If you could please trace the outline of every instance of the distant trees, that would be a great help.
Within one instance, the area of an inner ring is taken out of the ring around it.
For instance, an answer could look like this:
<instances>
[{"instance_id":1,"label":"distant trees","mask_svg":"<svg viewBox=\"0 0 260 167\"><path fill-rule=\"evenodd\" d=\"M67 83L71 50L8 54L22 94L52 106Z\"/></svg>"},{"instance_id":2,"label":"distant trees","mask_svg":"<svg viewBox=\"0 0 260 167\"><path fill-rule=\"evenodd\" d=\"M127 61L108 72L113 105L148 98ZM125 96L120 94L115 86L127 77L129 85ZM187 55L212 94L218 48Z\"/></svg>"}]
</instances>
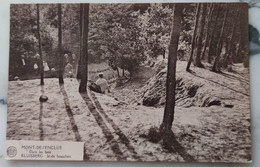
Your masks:
<instances>
[{"instance_id":1,"label":"distant trees","mask_svg":"<svg viewBox=\"0 0 260 167\"><path fill-rule=\"evenodd\" d=\"M39 4L37 4L37 29L38 43L40 58L40 68L39 66L41 78L40 79L40 85L44 85L44 77L43 62L42 54L41 43L40 28L40 19L39 8Z\"/></svg>"},{"instance_id":2,"label":"distant trees","mask_svg":"<svg viewBox=\"0 0 260 167\"><path fill-rule=\"evenodd\" d=\"M225 27L227 23L226 22L228 12L228 8L229 8L227 4L226 3L226 8L224 16L224 18L221 28L220 33L220 37L219 35L216 51L216 56L212 69L213 72L219 72L220 69L218 68L217 70L217 66L219 62L220 56L222 50L223 42L222 40Z\"/></svg>"},{"instance_id":3,"label":"distant trees","mask_svg":"<svg viewBox=\"0 0 260 167\"><path fill-rule=\"evenodd\" d=\"M110 66L115 70L119 68L126 70L132 75L139 64L145 60L144 50L144 46L140 37L140 32L141 34L140 28L136 23L139 13L139 12L134 11L131 4L117 4L108 6L108 10L106 14L105 25L106 29L103 35L105 43L103 43L103 49Z\"/></svg>"},{"instance_id":4,"label":"distant trees","mask_svg":"<svg viewBox=\"0 0 260 167\"><path fill-rule=\"evenodd\" d=\"M38 44L37 25L37 12L36 5L28 5L20 6L16 4L12 4L10 7L10 15L11 13L10 22L10 49L9 74L12 78L16 76L20 76L24 75L27 71L33 71L33 62L30 62L26 61L28 57L29 58L33 57L39 50ZM30 68L26 68L26 72L25 70L21 70L23 65L22 64L21 55L25 55L26 67L31 64ZM23 23L26 22L26 24Z\"/></svg>"},{"instance_id":5,"label":"distant trees","mask_svg":"<svg viewBox=\"0 0 260 167\"><path fill-rule=\"evenodd\" d=\"M202 44L204 29L205 25L206 11L206 5L208 4L201 4L201 10L200 10L201 12L198 24L198 28L195 37L196 35L195 40L196 40L195 44L197 45L196 52L197 50L195 62L195 66L200 67L204 67L202 63L201 62Z\"/></svg>"},{"instance_id":6,"label":"distant trees","mask_svg":"<svg viewBox=\"0 0 260 167\"><path fill-rule=\"evenodd\" d=\"M212 17L213 27L208 32L209 36L208 34L209 38L208 36L209 42L207 43L205 43L205 52L207 47L208 47L207 61L208 63L212 63L212 59L214 52L216 44L215 45L216 38L214 38L214 34L215 35L217 31L217 27L219 20L219 18L221 10L221 5L219 4L218 6L214 5L212 10L214 10L216 7L216 12L214 20L213 19ZM205 53L204 51L204 55L205 57Z\"/></svg>"},{"instance_id":7,"label":"distant trees","mask_svg":"<svg viewBox=\"0 0 260 167\"><path fill-rule=\"evenodd\" d=\"M86 89L87 85L88 73L88 69L87 65L88 61L88 41L89 23L89 4L82 4L82 7L80 11L81 12L81 27L82 25L81 32L80 40L81 46L81 56L80 69L82 76L81 74L81 79L79 87L79 92L81 92L82 93L87 91Z\"/></svg>"},{"instance_id":8,"label":"distant trees","mask_svg":"<svg viewBox=\"0 0 260 167\"><path fill-rule=\"evenodd\" d=\"M92 4L89 9L88 56L88 63L98 63L102 61L107 61L110 67L119 72L118 68L133 74L139 65L143 63L146 59L153 59L160 55L167 56L167 50L170 39L170 32L173 10L169 4ZM247 29L247 14L242 9L248 7L243 4L228 4L229 9L227 13L225 3L202 3L198 4L186 4L183 11L182 29L178 49L178 58L182 60L188 60L187 71L189 71L192 61L195 66L202 67L206 62L215 67L226 68L227 65L234 63L240 63L244 62L248 66L247 44L245 39L248 35L245 33ZM62 11L60 15L63 23L61 28L62 34L62 52L59 48L59 32L58 5L50 5L42 4L40 14L41 22L41 28L40 28L42 52L42 59L47 62L51 68L59 69L61 54L68 53L77 55L76 60L82 62L80 54L80 50L81 22L80 8L78 4L65 4L60 7ZM21 55L23 55L30 60L28 65L33 70L34 56L39 52L36 5L11 5L11 16L10 53L10 74L15 75L24 75L16 67L22 68ZM219 40L224 21L226 23L221 40ZM78 71L80 75L81 67L79 62ZM224 20L226 13L226 21ZM220 71L216 69L212 71Z\"/></svg>"},{"instance_id":9,"label":"distant trees","mask_svg":"<svg viewBox=\"0 0 260 167\"><path fill-rule=\"evenodd\" d=\"M171 35L169 48L168 65L168 69L166 85L166 103L164 111L163 121L160 127L160 131L162 132L166 132L170 130L171 130L172 125L174 118L175 98L176 78L176 67L177 55L179 40L181 29L182 13L184 5L185 4L178 3L176 4L175 4L173 20L171 31Z\"/></svg>"},{"instance_id":10,"label":"distant trees","mask_svg":"<svg viewBox=\"0 0 260 167\"><path fill-rule=\"evenodd\" d=\"M215 9L213 4L212 2L209 6L209 8L207 16L208 16L207 19L207 23L205 33L205 40L204 45L203 47L201 56L203 60L205 57L206 47L208 43L210 35L209 37L210 32L209 34L209 27L211 23L212 25L212 18L214 10Z\"/></svg>"},{"instance_id":11,"label":"distant trees","mask_svg":"<svg viewBox=\"0 0 260 167\"><path fill-rule=\"evenodd\" d=\"M40 68L40 61L36 55L39 54L40 56L39 49L39 45L37 23L37 4L12 4L10 8L10 59L9 63L10 63L9 73L11 77L18 76L22 78L25 74L32 75L34 70L34 64L37 64ZM45 16L46 12L46 5L43 4L38 7L40 8L39 13L39 25L41 45L41 51L42 59L50 64L50 62L55 62L49 58L53 58L57 55L54 51L55 47L55 37L52 31L48 25ZM24 55L26 64L23 71L22 69L21 55Z\"/></svg>"},{"instance_id":12,"label":"distant trees","mask_svg":"<svg viewBox=\"0 0 260 167\"><path fill-rule=\"evenodd\" d=\"M194 32L193 33L191 47L191 51L190 55L186 69L186 71L190 71L190 66L193 59L193 56L195 48L195 42L196 38L195 37L197 32L199 17L200 12L200 8L201 4L199 3L197 6L195 20Z\"/></svg>"},{"instance_id":13,"label":"distant trees","mask_svg":"<svg viewBox=\"0 0 260 167\"><path fill-rule=\"evenodd\" d=\"M194 23L194 28L190 55L186 69L186 71L190 71L190 66L193 59L194 59L194 66L203 67L203 65L201 61L207 59L207 63L212 63L212 60L214 60L212 66L212 71L217 72L221 72L221 68L226 68L227 64L231 64L234 62L245 62L248 60L247 49L248 44L241 41L247 41L241 39L249 36L243 33L246 32L247 24L247 14L242 10L237 10L247 6L244 4L229 4L225 3L219 4L214 3L208 4L203 3L198 5L196 15ZM240 46L243 46L243 49L241 50ZM241 15L243 15L243 19L242 19ZM239 54L234 55L239 52ZM243 22L243 25L240 23Z\"/></svg>"},{"instance_id":14,"label":"distant trees","mask_svg":"<svg viewBox=\"0 0 260 167\"><path fill-rule=\"evenodd\" d=\"M170 39L171 24L172 20L173 11L172 7L168 4L152 4L142 13L144 14L138 16L137 23L139 28L140 34L140 38L142 42L142 44L145 48L145 50L149 55L151 57L155 58L160 55L162 55L165 57L166 52Z\"/></svg>"}]
</instances>

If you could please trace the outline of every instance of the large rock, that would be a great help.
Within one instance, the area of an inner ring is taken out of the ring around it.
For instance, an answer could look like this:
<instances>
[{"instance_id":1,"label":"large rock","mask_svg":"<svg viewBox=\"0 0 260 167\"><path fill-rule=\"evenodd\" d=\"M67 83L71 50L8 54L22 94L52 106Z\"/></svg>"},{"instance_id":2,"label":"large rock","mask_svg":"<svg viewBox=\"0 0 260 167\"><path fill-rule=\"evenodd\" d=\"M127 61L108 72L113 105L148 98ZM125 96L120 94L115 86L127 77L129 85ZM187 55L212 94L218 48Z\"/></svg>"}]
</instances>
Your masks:
<instances>
[{"instance_id":1,"label":"large rock","mask_svg":"<svg viewBox=\"0 0 260 167\"><path fill-rule=\"evenodd\" d=\"M154 95L156 96L148 96L143 98L143 105L148 106L154 106L158 105L158 104L160 101L161 97L158 95Z\"/></svg>"},{"instance_id":2,"label":"large rock","mask_svg":"<svg viewBox=\"0 0 260 167\"><path fill-rule=\"evenodd\" d=\"M204 83L202 83L196 80L196 78L188 76L191 74L184 75L181 75L176 78L176 87L175 98L176 106L188 107L193 106L203 107L207 107L215 105L222 105L222 103L220 99L215 97L210 94L210 92L205 91L209 85L205 86ZM165 105L166 101L166 85L167 69L165 68L162 70L149 80L146 85L142 88L141 93L142 91L142 104L146 106L154 106L156 107Z\"/></svg>"}]
</instances>

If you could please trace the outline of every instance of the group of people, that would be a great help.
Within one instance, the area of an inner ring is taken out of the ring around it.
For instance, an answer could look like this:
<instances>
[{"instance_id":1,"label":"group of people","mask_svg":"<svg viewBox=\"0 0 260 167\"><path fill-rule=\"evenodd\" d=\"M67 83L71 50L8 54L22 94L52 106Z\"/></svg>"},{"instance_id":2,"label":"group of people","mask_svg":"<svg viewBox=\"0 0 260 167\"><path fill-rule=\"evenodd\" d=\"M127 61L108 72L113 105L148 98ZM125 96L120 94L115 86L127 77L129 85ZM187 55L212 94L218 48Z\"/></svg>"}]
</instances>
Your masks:
<instances>
[{"instance_id":1,"label":"group of people","mask_svg":"<svg viewBox=\"0 0 260 167\"><path fill-rule=\"evenodd\" d=\"M76 56L77 55L73 54L70 56L67 54L65 54L64 57L64 76L72 78L74 74L75 72L76 74ZM100 73L99 72L97 81L95 83L99 88L100 92L105 94L109 92L110 92L110 87L107 81L104 77L103 73ZM41 55L37 54L34 56L35 62L33 68L35 72L35 75L38 75L39 73L40 56ZM56 71L55 68L50 69L47 62L45 61L43 61L43 69L46 73L46 71L50 71L54 72ZM25 56L23 55L21 56L22 60L22 65L25 67L27 65L25 60Z\"/></svg>"}]
</instances>

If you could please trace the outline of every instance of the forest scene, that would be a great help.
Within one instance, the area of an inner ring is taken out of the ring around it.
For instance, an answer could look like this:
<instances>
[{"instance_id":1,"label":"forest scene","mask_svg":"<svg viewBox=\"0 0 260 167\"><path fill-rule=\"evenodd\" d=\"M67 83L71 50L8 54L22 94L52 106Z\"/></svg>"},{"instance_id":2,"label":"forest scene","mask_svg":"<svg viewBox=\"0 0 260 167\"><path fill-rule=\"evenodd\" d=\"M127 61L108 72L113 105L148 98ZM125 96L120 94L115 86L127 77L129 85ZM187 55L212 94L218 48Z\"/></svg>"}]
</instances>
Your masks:
<instances>
[{"instance_id":1,"label":"forest scene","mask_svg":"<svg viewBox=\"0 0 260 167\"><path fill-rule=\"evenodd\" d=\"M7 140L66 141L84 141L84 161L162 161L185 162L249 162L251 157L250 105L249 82L249 37L248 8L248 3L208 3L116 4L11 4L10 9L10 47L8 97Z\"/></svg>"}]
</instances>

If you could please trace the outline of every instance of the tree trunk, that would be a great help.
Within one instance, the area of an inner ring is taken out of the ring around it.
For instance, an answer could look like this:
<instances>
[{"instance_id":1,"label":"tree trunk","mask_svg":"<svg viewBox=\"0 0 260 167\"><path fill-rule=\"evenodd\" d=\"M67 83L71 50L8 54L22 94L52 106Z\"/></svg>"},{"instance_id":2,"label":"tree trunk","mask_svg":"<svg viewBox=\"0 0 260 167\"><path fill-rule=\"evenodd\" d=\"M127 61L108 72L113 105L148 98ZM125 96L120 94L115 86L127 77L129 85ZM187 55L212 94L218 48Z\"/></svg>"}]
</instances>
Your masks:
<instances>
[{"instance_id":1,"label":"tree trunk","mask_svg":"<svg viewBox=\"0 0 260 167\"><path fill-rule=\"evenodd\" d=\"M205 21L206 11L206 4L201 4L201 14L198 25L199 26L198 30L196 34L198 37L196 38L197 42L195 42L197 45L197 50L196 57L194 65L198 67L202 68L204 67L202 63L201 62L201 58L202 44L202 40L204 28Z\"/></svg>"},{"instance_id":2,"label":"tree trunk","mask_svg":"<svg viewBox=\"0 0 260 167\"><path fill-rule=\"evenodd\" d=\"M77 78L78 79L82 78L81 77L81 71L82 57L82 42L81 38L82 34L82 22L83 8L83 4L80 4L79 9L80 7L80 16L79 20L80 34L80 39L79 41L80 45L79 50L80 48L80 54L78 62Z\"/></svg>"},{"instance_id":3,"label":"tree trunk","mask_svg":"<svg viewBox=\"0 0 260 167\"><path fill-rule=\"evenodd\" d=\"M218 65L222 49L222 40L223 34L226 24L227 15L228 11L228 4L226 4L226 9L223 22L220 35L218 40L217 47L216 57L213 65L212 70L214 72L219 72L219 69L217 69L217 65Z\"/></svg>"},{"instance_id":4,"label":"tree trunk","mask_svg":"<svg viewBox=\"0 0 260 167\"><path fill-rule=\"evenodd\" d=\"M86 86L87 88L88 69L87 62L88 64L88 36L89 14L89 4L83 4L83 8L82 23L82 33L81 37L82 45L82 62L81 71L82 77L81 75L81 80L79 88L79 92L82 93L86 92L87 91Z\"/></svg>"},{"instance_id":5,"label":"tree trunk","mask_svg":"<svg viewBox=\"0 0 260 167\"><path fill-rule=\"evenodd\" d=\"M241 51L241 39L242 35L240 34L239 36L238 45L236 53L236 57L238 57Z\"/></svg>"},{"instance_id":6,"label":"tree trunk","mask_svg":"<svg viewBox=\"0 0 260 167\"><path fill-rule=\"evenodd\" d=\"M230 38L229 40L228 37L226 41L227 45L227 50L224 62L224 64L225 62L224 67L226 67L231 64L232 64L231 53L231 46L233 42L233 39L236 25L235 20L234 20L232 27Z\"/></svg>"},{"instance_id":7,"label":"tree trunk","mask_svg":"<svg viewBox=\"0 0 260 167\"><path fill-rule=\"evenodd\" d=\"M240 24L238 24L238 23L240 19L240 8L238 7L236 11L236 17L237 18L233 19L233 23L232 23L233 25L232 30L231 37L229 41L228 49L227 54L227 63L228 65L232 65L233 64L233 60L234 50L235 52L237 48L236 47L236 43L233 41L235 40L234 37L236 37L236 32L240 26Z\"/></svg>"},{"instance_id":8,"label":"tree trunk","mask_svg":"<svg viewBox=\"0 0 260 167\"><path fill-rule=\"evenodd\" d=\"M116 69L118 77L120 77L120 75L118 67L116 67Z\"/></svg>"},{"instance_id":9,"label":"tree trunk","mask_svg":"<svg viewBox=\"0 0 260 167\"><path fill-rule=\"evenodd\" d=\"M195 42L196 35L198 24L200 9L201 4L199 3L197 6L195 22L194 30L192 40L192 46L190 56L186 69L186 71L190 71L190 67L193 57Z\"/></svg>"},{"instance_id":10,"label":"tree trunk","mask_svg":"<svg viewBox=\"0 0 260 167\"><path fill-rule=\"evenodd\" d=\"M64 83L63 77L64 67L63 61L62 46L62 32L61 21L62 17L61 19L62 15L61 17L62 13L61 4L58 4L58 51L59 55L58 53L59 57L59 83L62 84Z\"/></svg>"},{"instance_id":11,"label":"tree trunk","mask_svg":"<svg viewBox=\"0 0 260 167\"><path fill-rule=\"evenodd\" d=\"M213 31L212 29L211 35L209 39L209 45L208 43L209 48L208 53L208 63L211 63L212 57L211 53L213 48L216 46L212 45L212 39L214 38L214 34L216 30L217 26L217 23L220 12L220 7L217 8L217 13L216 18L214 22Z\"/></svg>"},{"instance_id":12,"label":"tree trunk","mask_svg":"<svg viewBox=\"0 0 260 167\"><path fill-rule=\"evenodd\" d=\"M209 26L211 22L212 24L212 17L214 10L213 2L212 4L211 2L208 16L208 20L207 24L206 29L205 35L206 33L205 41L201 56L202 59L205 59L205 54L207 46L209 39Z\"/></svg>"},{"instance_id":13,"label":"tree trunk","mask_svg":"<svg viewBox=\"0 0 260 167\"><path fill-rule=\"evenodd\" d=\"M38 43L39 47L40 63L39 67L40 71L40 85L44 85L44 73L43 64L42 51L41 44L40 29L40 22L39 24L40 20L39 8L39 4L35 5L37 6L37 29Z\"/></svg>"},{"instance_id":14,"label":"tree trunk","mask_svg":"<svg viewBox=\"0 0 260 167\"><path fill-rule=\"evenodd\" d=\"M239 55L241 51L241 43L242 35L241 31L242 29L241 28L242 24L240 18L238 22L240 23L238 23L239 27L239 30L240 34L239 32L238 46L237 45L235 56L238 57L239 57ZM241 14L239 14L239 17L241 17Z\"/></svg>"},{"instance_id":15,"label":"tree trunk","mask_svg":"<svg viewBox=\"0 0 260 167\"><path fill-rule=\"evenodd\" d=\"M173 20L171 31L171 38L169 48L168 64L168 68L166 86L166 103L164 111L163 121L160 127L160 131L164 133L170 131L171 129L174 118L175 97L176 77L175 78L176 72L176 68L177 54L179 39L180 34L181 30L181 24L182 16L183 4L179 3L178 2L175 6Z\"/></svg>"}]
</instances>

